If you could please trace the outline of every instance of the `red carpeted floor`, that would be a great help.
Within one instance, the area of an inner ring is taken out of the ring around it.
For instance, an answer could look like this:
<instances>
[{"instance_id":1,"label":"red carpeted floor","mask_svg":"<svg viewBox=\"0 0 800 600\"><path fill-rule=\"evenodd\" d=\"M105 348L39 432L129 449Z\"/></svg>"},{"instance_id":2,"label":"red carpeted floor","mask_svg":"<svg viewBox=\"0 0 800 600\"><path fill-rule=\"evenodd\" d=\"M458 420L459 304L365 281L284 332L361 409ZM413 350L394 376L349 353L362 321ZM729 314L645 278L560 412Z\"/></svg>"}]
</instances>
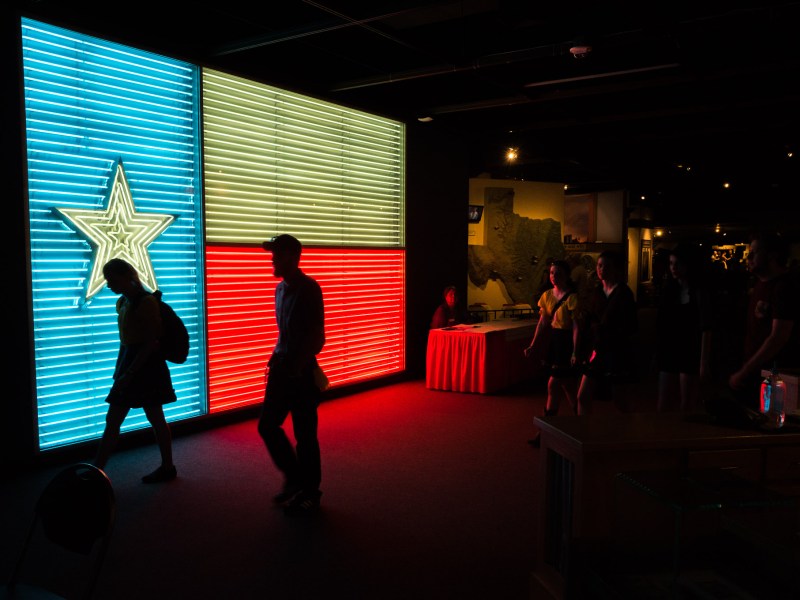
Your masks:
<instances>
[{"instance_id":1,"label":"red carpeted floor","mask_svg":"<svg viewBox=\"0 0 800 600\"><path fill-rule=\"evenodd\" d=\"M320 408L320 436L323 462L322 511L312 519L290 519L269 502L281 484L280 476L270 463L252 418L193 434L177 436L173 445L180 477L172 483L154 486L141 485L139 479L158 464L155 445L120 450L106 468L117 494L118 516L109 554L98 584L96 598L113 600L174 598L367 599L530 598L530 574L534 559L537 452L526 443L533 433L532 417L542 412L545 393L540 382L493 396L429 391L422 381L410 381L326 401ZM30 518L32 501L59 466L49 466L2 483L2 577L6 579Z\"/></svg>"}]
</instances>

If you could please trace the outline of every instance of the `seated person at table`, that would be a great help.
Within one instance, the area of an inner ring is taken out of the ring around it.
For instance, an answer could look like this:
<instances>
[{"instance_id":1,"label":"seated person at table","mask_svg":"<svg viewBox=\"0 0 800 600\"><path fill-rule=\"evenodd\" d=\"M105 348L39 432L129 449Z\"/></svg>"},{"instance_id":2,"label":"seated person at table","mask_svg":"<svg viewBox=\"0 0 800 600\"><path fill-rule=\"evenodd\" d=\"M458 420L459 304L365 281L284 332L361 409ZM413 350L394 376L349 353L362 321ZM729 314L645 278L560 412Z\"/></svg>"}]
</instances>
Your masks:
<instances>
[{"instance_id":1,"label":"seated person at table","mask_svg":"<svg viewBox=\"0 0 800 600\"><path fill-rule=\"evenodd\" d=\"M460 306L456 288L455 286L451 285L445 288L443 294L443 301L436 310L431 321L430 328L435 329L469 322L465 310Z\"/></svg>"}]
</instances>

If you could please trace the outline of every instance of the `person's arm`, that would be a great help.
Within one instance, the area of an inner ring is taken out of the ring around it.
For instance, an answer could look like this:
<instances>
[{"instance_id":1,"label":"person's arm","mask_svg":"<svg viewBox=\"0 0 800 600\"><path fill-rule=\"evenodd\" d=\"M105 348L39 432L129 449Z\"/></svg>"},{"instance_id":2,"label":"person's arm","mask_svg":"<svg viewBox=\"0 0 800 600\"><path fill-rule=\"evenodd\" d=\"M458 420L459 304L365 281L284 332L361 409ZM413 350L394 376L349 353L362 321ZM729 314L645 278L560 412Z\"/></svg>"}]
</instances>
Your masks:
<instances>
[{"instance_id":1,"label":"person's arm","mask_svg":"<svg viewBox=\"0 0 800 600\"><path fill-rule=\"evenodd\" d=\"M573 349L570 360L571 365L575 365L577 361L577 355L579 336L579 332L578 313L580 301L576 291L572 290L564 304L566 309L569 313L572 324L572 333Z\"/></svg>"},{"instance_id":2,"label":"person's arm","mask_svg":"<svg viewBox=\"0 0 800 600\"><path fill-rule=\"evenodd\" d=\"M132 310L136 311L135 316L140 326L140 331L143 338L141 346L134 359L126 370L120 376L119 383L128 383L130 377L134 377L151 356L158 348L162 325L158 300L152 296L145 296L139 300L137 306Z\"/></svg>"},{"instance_id":3,"label":"person's arm","mask_svg":"<svg viewBox=\"0 0 800 600\"><path fill-rule=\"evenodd\" d=\"M141 348L125 373L135 375L146 362L149 358L159 347L159 343L157 339L155 339L145 343Z\"/></svg>"},{"instance_id":4,"label":"person's arm","mask_svg":"<svg viewBox=\"0 0 800 600\"><path fill-rule=\"evenodd\" d=\"M789 340L791 335L794 324L792 320L773 319L770 334L764 341L756 352L748 359L744 363L738 371L732 374L729 380L729 384L732 388L737 389L741 388L747 378L755 374L759 374L764 365L768 364L776 356Z\"/></svg>"},{"instance_id":5,"label":"person's arm","mask_svg":"<svg viewBox=\"0 0 800 600\"><path fill-rule=\"evenodd\" d=\"M578 321L573 315L572 323L573 349L570 362L573 367L577 362L577 354L579 338L579 326Z\"/></svg>"},{"instance_id":6,"label":"person's arm","mask_svg":"<svg viewBox=\"0 0 800 600\"><path fill-rule=\"evenodd\" d=\"M529 357L532 353L534 349L536 340L545 325L549 326L551 318L548 314L546 292L544 292L540 297L538 302L539 312L539 316L533 337L528 347L523 350L526 357Z\"/></svg>"},{"instance_id":7,"label":"person's arm","mask_svg":"<svg viewBox=\"0 0 800 600\"><path fill-rule=\"evenodd\" d=\"M596 348L599 335L600 321L600 307L604 296L601 287L595 285L589 293L586 304L582 313L582 329L580 341L583 345L581 349L581 354L580 358L582 362L591 362L596 354Z\"/></svg>"},{"instance_id":8,"label":"person's arm","mask_svg":"<svg viewBox=\"0 0 800 600\"><path fill-rule=\"evenodd\" d=\"M444 307L440 305L435 311L430 325L430 329L437 329L446 326L448 321L446 313Z\"/></svg>"},{"instance_id":9,"label":"person's arm","mask_svg":"<svg viewBox=\"0 0 800 600\"><path fill-rule=\"evenodd\" d=\"M325 343L324 320L324 307L321 289L315 282L308 280L300 292L289 319L290 323L288 354L286 358L288 373L292 376L300 376L313 361L315 356L321 351Z\"/></svg>"},{"instance_id":10,"label":"person's arm","mask_svg":"<svg viewBox=\"0 0 800 600\"><path fill-rule=\"evenodd\" d=\"M544 326L545 320L544 316L540 316L535 329L533 337L528 347L524 348L524 353L526 357L529 357L532 353L534 349L536 340Z\"/></svg>"}]
</instances>

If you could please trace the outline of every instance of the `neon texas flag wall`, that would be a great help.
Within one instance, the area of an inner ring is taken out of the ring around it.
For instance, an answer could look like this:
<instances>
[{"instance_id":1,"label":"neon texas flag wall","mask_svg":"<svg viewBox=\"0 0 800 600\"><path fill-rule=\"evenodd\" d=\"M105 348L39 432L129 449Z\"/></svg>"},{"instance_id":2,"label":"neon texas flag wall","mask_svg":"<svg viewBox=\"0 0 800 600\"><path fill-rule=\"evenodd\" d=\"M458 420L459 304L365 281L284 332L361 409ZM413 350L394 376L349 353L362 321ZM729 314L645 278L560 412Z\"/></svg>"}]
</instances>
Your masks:
<instances>
[{"instance_id":1,"label":"neon texas flag wall","mask_svg":"<svg viewBox=\"0 0 800 600\"><path fill-rule=\"evenodd\" d=\"M319 359L334 386L400 372L405 368L404 307L404 126L400 123L24 18L22 23L30 242L30 266L39 448L43 450L93 439L101 434L118 345L114 294L105 287L101 271L104 261L117 255L135 264L146 286L160 290L188 325L192 348L186 364L169 366L179 400L165 407L168 420L184 419L261 402L264 364L277 337L273 300L275 285L268 254L259 247L262 240L280 233L292 233L305 244L301 268L319 281L325 298L327 344ZM147 425L140 409L126 419L125 430Z\"/></svg>"}]
</instances>

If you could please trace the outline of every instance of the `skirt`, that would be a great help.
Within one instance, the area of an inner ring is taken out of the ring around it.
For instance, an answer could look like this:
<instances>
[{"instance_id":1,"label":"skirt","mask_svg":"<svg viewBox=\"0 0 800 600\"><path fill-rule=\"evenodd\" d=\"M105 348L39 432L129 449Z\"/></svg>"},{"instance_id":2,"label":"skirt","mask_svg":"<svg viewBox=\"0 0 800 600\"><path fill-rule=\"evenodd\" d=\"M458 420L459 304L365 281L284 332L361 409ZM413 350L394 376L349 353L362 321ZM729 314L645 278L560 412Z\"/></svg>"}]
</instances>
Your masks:
<instances>
[{"instance_id":1,"label":"skirt","mask_svg":"<svg viewBox=\"0 0 800 600\"><path fill-rule=\"evenodd\" d=\"M551 337L545 361L545 365L552 377L560 378L575 375L575 371L571 363L572 356L574 351L573 338L573 333L571 329L562 329L552 328L551 333Z\"/></svg>"},{"instance_id":2,"label":"skirt","mask_svg":"<svg viewBox=\"0 0 800 600\"><path fill-rule=\"evenodd\" d=\"M131 408L169 404L177 399L171 380L170 372L165 360L157 353L152 353L146 362L133 374L126 375L126 381L124 385L118 385L118 381L134 361L141 347L137 345L121 345L117 359L114 375L114 384L106 399L109 404Z\"/></svg>"}]
</instances>

